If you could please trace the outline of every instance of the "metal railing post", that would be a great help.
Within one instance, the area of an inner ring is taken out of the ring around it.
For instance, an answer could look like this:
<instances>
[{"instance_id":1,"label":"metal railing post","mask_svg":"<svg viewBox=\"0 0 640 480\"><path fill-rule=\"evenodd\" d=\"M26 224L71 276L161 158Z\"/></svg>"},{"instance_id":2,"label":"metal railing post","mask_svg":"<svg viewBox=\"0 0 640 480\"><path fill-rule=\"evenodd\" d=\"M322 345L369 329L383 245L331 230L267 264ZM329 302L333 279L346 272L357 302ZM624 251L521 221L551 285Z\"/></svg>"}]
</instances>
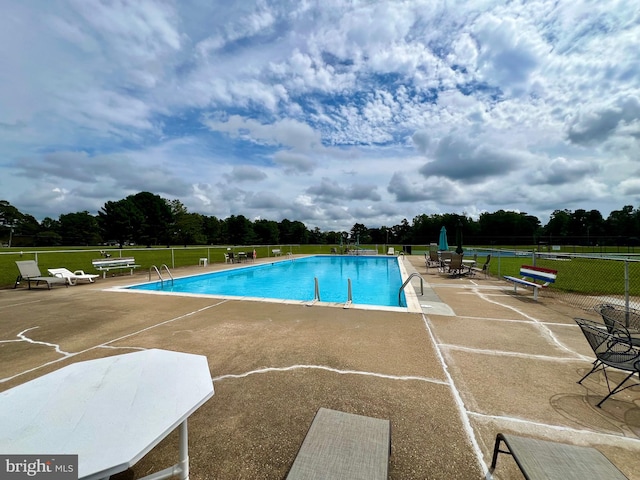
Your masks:
<instances>
[{"instance_id":1,"label":"metal railing post","mask_svg":"<svg viewBox=\"0 0 640 480\"><path fill-rule=\"evenodd\" d=\"M314 295L314 299L318 301L321 301L319 289L319 285L318 278L316 277L314 277L315 290Z\"/></svg>"},{"instance_id":2,"label":"metal railing post","mask_svg":"<svg viewBox=\"0 0 640 480\"><path fill-rule=\"evenodd\" d=\"M624 264L624 285L625 293L624 291L625 299L625 323L627 327L629 327L630 299L629 275L629 261L625 259Z\"/></svg>"}]
</instances>

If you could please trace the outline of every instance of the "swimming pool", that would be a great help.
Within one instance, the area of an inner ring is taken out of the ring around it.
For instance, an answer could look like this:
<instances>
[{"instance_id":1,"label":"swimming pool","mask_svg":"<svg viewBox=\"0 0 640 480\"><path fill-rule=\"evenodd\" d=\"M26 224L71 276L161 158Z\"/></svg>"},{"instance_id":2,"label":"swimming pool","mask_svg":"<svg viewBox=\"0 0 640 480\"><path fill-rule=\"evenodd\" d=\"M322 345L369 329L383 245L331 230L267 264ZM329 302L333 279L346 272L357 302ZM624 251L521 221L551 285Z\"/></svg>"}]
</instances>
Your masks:
<instances>
[{"instance_id":1,"label":"swimming pool","mask_svg":"<svg viewBox=\"0 0 640 480\"><path fill-rule=\"evenodd\" d=\"M352 304L387 306L392 307L406 307L406 299L403 291L400 295L400 305L398 300L402 279L401 269L397 257L359 256L312 256L226 270L177 279L173 281L155 282L126 287L131 290L244 297L305 301L312 301L315 297L315 278L317 278L320 302L346 303L348 299L348 279L352 280Z\"/></svg>"}]
</instances>

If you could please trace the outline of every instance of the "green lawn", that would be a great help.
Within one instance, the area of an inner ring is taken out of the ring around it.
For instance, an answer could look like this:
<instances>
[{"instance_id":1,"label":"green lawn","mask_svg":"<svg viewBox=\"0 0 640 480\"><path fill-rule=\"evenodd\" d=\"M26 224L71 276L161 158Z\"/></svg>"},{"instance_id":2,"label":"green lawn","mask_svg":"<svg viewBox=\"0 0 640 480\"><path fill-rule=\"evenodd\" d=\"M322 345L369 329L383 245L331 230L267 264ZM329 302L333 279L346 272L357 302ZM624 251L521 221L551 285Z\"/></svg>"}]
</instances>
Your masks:
<instances>
[{"instance_id":1,"label":"green lawn","mask_svg":"<svg viewBox=\"0 0 640 480\"><path fill-rule=\"evenodd\" d=\"M223 263L227 246L195 246L186 248L177 247L169 248L129 247L122 250L104 247L70 248L4 249L0 250L0 288L13 287L18 273L15 260L37 259L41 272L46 275L48 268L65 267L72 271L83 270L87 273L98 273L93 267L91 261L95 258L101 258L100 250L103 249L114 257L134 257L137 264L141 265L141 271L148 271L152 265L160 266L164 264L172 268L190 265L198 265L200 258L208 258L210 263ZM624 276L625 262L600 259L573 258L566 261L538 259L537 265L558 270L558 276L553 288L565 291L592 295L623 294L625 283ZM339 245L294 245L290 246L255 246L256 253L259 258L274 256L270 253L273 248L280 248L283 254L290 252L297 254L329 254L333 248L340 251ZM519 276L520 265L533 263L530 257L498 257L494 252L490 265L490 274L494 276L503 275ZM628 262L630 295L640 295L640 262ZM428 246L413 246L412 255L422 255L428 250ZM227 247L236 252L243 251L251 252L254 247ZM379 255L387 253L384 245L377 245ZM487 257L481 253L478 258L478 265L482 265ZM402 245L388 245L397 252L402 251ZM376 245L361 245L360 248L375 249ZM475 247L481 252L483 247Z\"/></svg>"},{"instance_id":2,"label":"green lawn","mask_svg":"<svg viewBox=\"0 0 640 480\"><path fill-rule=\"evenodd\" d=\"M13 287L18 273L15 261L37 259L40 270L43 275L47 275L47 268L58 268L63 267L72 271L83 270L87 273L98 273L92 265L92 259L101 258L100 250L104 250L113 257L134 257L137 264L141 265L140 270L147 272L152 265L160 266L166 264L170 269L190 265L199 265L199 258L208 258L209 263L223 263L227 247L219 246L213 247L191 246L187 248L176 247L172 248L160 248L130 247L120 250L115 248L99 247L34 248L12 249L5 248L0 251L0 288ZM274 255L270 251L274 248L280 248L283 254L290 252L297 254L330 253L332 248L339 248L338 246L326 245L316 246L305 245L301 246L255 246L257 258L263 258ZM241 251L252 252L254 247L230 247L236 253Z\"/></svg>"}]
</instances>

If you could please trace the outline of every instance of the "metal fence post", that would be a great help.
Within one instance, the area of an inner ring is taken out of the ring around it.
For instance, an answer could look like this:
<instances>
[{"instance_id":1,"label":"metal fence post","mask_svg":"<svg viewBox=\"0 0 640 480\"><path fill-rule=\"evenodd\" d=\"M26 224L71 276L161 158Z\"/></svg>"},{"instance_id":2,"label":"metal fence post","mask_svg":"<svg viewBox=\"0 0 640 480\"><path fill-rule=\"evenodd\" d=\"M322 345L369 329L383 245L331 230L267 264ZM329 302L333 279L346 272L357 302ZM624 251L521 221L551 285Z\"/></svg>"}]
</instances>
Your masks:
<instances>
[{"instance_id":1,"label":"metal fence post","mask_svg":"<svg viewBox=\"0 0 640 480\"><path fill-rule=\"evenodd\" d=\"M624 291L625 299L625 323L628 328L629 326L629 318L630 298L629 275L629 261L625 259L624 264L624 285L625 293Z\"/></svg>"}]
</instances>

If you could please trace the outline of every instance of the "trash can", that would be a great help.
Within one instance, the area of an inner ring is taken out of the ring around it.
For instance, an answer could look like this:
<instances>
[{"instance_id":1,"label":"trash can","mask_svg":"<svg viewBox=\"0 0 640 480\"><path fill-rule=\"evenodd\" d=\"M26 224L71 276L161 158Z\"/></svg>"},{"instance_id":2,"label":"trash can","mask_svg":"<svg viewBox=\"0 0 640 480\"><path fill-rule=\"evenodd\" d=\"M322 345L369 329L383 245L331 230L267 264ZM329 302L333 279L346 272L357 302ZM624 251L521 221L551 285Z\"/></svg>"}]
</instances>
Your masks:
<instances>
[{"instance_id":1,"label":"trash can","mask_svg":"<svg viewBox=\"0 0 640 480\"><path fill-rule=\"evenodd\" d=\"M412 246L410 245L404 245L403 248L404 253L409 255L412 254Z\"/></svg>"}]
</instances>

